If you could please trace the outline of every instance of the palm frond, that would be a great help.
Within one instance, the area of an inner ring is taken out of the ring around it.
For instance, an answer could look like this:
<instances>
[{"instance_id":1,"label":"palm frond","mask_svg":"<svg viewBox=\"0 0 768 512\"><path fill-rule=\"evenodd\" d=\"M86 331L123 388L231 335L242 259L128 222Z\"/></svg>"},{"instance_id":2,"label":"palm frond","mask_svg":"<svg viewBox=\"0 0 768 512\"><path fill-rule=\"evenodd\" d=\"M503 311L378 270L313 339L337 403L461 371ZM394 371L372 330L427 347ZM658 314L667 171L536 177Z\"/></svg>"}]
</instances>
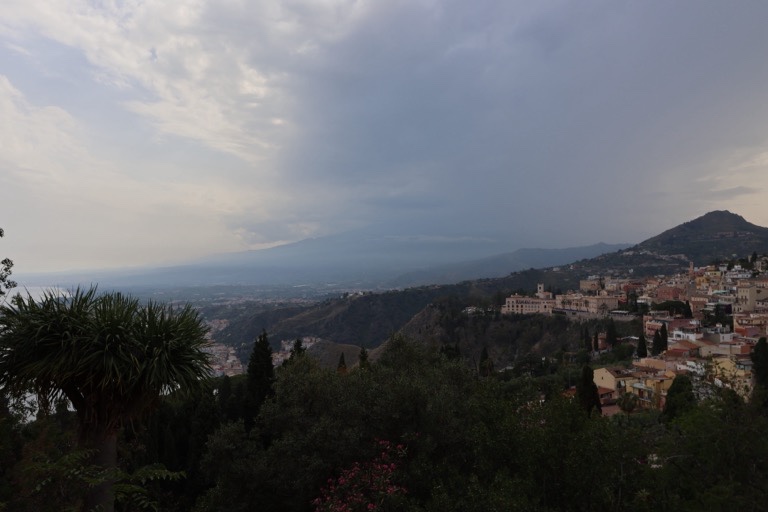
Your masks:
<instances>
[{"instance_id":1,"label":"palm frond","mask_svg":"<svg viewBox=\"0 0 768 512\"><path fill-rule=\"evenodd\" d=\"M142 306L137 299L118 293L97 294L95 287L87 289L78 288L64 296L52 291L46 292L39 301L26 296L0 307L0 386L19 393L32 391L47 396L68 395L76 409L88 408L86 416L90 421L105 421L116 424L139 414L157 400L160 394L173 390L195 389L210 373L208 354L203 350L206 343L206 329L197 311L188 306L179 309L153 302Z\"/></svg>"}]
</instances>

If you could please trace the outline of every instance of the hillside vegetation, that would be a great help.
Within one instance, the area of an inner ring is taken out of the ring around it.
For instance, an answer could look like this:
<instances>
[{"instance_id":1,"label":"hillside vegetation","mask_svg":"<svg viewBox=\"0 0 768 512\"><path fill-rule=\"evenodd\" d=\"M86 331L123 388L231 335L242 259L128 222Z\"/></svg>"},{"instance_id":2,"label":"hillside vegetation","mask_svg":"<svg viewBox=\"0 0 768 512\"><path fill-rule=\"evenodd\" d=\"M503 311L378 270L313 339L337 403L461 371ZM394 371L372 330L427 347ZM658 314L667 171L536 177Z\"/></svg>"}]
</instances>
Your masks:
<instances>
[{"instance_id":1,"label":"hillside vegetation","mask_svg":"<svg viewBox=\"0 0 768 512\"><path fill-rule=\"evenodd\" d=\"M681 407L663 413L641 412L609 418L587 412L577 400L562 396L569 371L539 376L530 371L518 377L496 374L483 378L460 362L400 337L392 338L376 362L344 372L323 369L303 353L276 370L275 380L262 380L258 370L237 379L222 378L212 382L211 388L188 398L165 396L142 430L128 430L120 445L124 458L119 487L127 492L118 499L116 511L139 510L141 504L170 512L258 511L269 512L366 512L372 510L444 512L528 510L546 512L638 512L688 510L763 510L768 468L767 410L763 399L747 404L730 391L713 389L709 399L699 404L688 399L676 401ZM0 426L4 432L3 469L0 478L0 503L17 512L75 509L91 474L64 448L71 437L72 413L61 407L55 414L22 426L9 417ZM141 475L164 475L156 464L163 464L176 478L141 480ZM259 400L255 400L252 390L258 382L270 386Z\"/></svg>"},{"instance_id":2,"label":"hillside vegetation","mask_svg":"<svg viewBox=\"0 0 768 512\"><path fill-rule=\"evenodd\" d=\"M590 336L607 331L609 323L613 324L619 337L639 334L640 330L639 321L614 323L610 320L593 320L574 321L560 315L501 315L497 312L484 314L470 314L463 312L456 302L444 301L425 308L399 331L414 341L439 350L456 352L472 366L477 368L484 350L496 369L515 366L525 360L555 357L561 360L568 352L570 357L584 349L584 334L586 329Z\"/></svg>"},{"instance_id":3,"label":"hillside vegetation","mask_svg":"<svg viewBox=\"0 0 768 512\"><path fill-rule=\"evenodd\" d=\"M265 328L270 334L275 348L280 340L291 340L300 337L315 337L339 343L356 345L368 348L378 347L392 334L399 331L418 314L432 303L447 300L462 306L501 304L506 296L517 290L527 291L535 289L537 283L544 283L548 286L578 287L579 272L567 270L530 270L515 273L503 278L468 281L452 285L429 286L378 293L352 294L337 298L331 298L309 306L266 306L255 303L204 308L206 318L226 318L230 324L216 335L216 341L238 347L251 341Z\"/></svg>"}]
</instances>

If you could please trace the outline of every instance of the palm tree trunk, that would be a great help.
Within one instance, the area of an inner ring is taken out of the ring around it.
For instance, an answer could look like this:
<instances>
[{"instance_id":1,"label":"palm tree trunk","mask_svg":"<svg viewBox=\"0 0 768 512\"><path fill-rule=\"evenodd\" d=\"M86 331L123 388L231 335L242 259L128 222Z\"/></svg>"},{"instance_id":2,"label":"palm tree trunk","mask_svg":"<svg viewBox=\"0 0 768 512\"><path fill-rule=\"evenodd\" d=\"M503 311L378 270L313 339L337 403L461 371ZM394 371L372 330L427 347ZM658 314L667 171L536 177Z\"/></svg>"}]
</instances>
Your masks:
<instances>
[{"instance_id":1,"label":"palm tree trunk","mask_svg":"<svg viewBox=\"0 0 768 512\"><path fill-rule=\"evenodd\" d=\"M80 445L84 448L96 450L89 462L103 472L102 480L99 484L87 489L84 499L82 512L114 512L114 473L117 467L117 439L118 433L112 429L96 429L96 431L80 432Z\"/></svg>"}]
</instances>

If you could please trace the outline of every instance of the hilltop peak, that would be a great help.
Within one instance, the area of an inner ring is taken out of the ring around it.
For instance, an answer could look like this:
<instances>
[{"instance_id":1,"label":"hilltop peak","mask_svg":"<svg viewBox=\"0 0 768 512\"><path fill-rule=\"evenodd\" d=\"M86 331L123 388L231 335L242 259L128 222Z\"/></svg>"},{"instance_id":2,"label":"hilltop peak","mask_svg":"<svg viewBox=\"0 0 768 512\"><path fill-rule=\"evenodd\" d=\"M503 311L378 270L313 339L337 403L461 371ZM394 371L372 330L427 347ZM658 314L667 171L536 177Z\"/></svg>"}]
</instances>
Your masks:
<instances>
[{"instance_id":1,"label":"hilltop peak","mask_svg":"<svg viewBox=\"0 0 768 512\"><path fill-rule=\"evenodd\" d=\"M730 258L734 255L744 256L756 251L763 253L768 249L768 228L758 226L749 222L739 215L726 210L708 212L693 220L683 223L641 243L636 247L657 253L671 255L683 255L696 264L707 264L717 260Z\"/></svg>"},{"instance_id":2,"label":"hilltop peak","mask_svg":"<svg viewBox=\"0 0 768 512\"><path fill-rule=\"evenodd\" d=\"M755 226L747 221L740 215L731 212L727 210L714 210L684 224L700 224L705 226L716 227L720 228L725 227L743 228L745 226Z\"/></svg>"}]
</instances>

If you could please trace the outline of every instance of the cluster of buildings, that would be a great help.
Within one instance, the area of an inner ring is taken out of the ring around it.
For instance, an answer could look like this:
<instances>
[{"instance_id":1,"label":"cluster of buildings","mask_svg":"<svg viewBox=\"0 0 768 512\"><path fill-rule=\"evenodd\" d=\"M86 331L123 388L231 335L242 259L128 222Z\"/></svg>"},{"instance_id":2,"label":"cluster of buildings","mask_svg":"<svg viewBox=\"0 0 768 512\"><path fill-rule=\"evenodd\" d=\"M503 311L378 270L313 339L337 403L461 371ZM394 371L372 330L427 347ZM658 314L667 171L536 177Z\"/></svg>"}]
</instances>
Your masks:
<instances>
[{"instance_id":1,"label":"cluster of buildings","mask_svg":"<svg viewBox=\"0 0 768 512\"><path fill-rule=\"evenodd\" d=\"M230 346L212 342L204 349L209 355L214 376L233 376L243 374L245 370L242 363L238 357L235 348Z\"/></svg>"},{"instance_id":2,"label":"cluster of buildings","mask_svg":"<svg viewBox=\"0 0 768 512\"><path fill-rule=\"evenodd\" d=\"M638 359L631 367L607 367L594 370L594 381L597 386L604 412L608 414L618 412L617 402L622 395L627 394L634 395L637 399L636 403L638 408L663 410L666 403L667 393L675 377L681 374L690 376L697 394L701 397L706 396L711 386L730 388L747 400L752 389L752 363L749 358L720 355L705 358L695 355L687 357L665 356Z\"/></svg>"},{"instance_id":3,"label":"cluster of buildings","mask_svg":"<svg viewBox=\"0 0 768 512\"><path fill-rule=\"evenodd\" d=\"M237 355L237 350L233 347L218 343L213 342L209 333L208 337L209 344L205 347L205 351L209 354L213 376L217 377L226 375L231 377L245 373L246 369L244 365ZM295 342L292 340L282 340L280 349L272 354L273 366L279 366L289 359ZM304 349L308 349L320 341L320 338L312 337L302 338L302 345Z\"/></svg>"},{"instance_id":4,"label":"cluster of buildings","mask_svg":"<svg viewBox=\"0 0 768 512\"><path fill-rule=\"evenodd\" d=\"M279 366L289 359L295 343L295 340L282 340L280 343L280 349L272 354L273 366ZM302 337L301 340L303 349L307 350L322 340L316 337Z\"/></svg>"},{"instance_id":5,"label":"cluster of buildings","mask_svg":"<svg viewBox=\"0 0 768 512\"><path fill-rule=\"evenodd\" d=\"M768 262L762 258L751 268L724 265L695 268L691 265L688 271L677 275L646 278L619 278L594 276L580 282L579 290L557 295L547 292L541 284L533 296L513 295L507 298L501 310L502 314L563 314L589 318L610 317L627 317L629 306L644 313L642 317L643 332L650 354L654 336L664 325L667 335L667 349L657 356L636 359L630 368L600 368L594 371L594 379L604 405L614 404L625 393L636 395L638 406L648 408L663 408L668 390L676 376L682 373L689 374L701 392L709 385L731 388L746 398L750 394L752 383L752 362L749 356L759 338L768 335ZM653 305L675 300L685 305L680 311L653 311ZM638 337L623 340L637 345ZM601 348L607 348L601 335Z\"/></svg>"},{"instance_id":6,"label":"cluster of buildings","mask_svg":"<svg viewBox=\"0 0 768 512\"><path fill-rule=\"evenodd\" d=\"M213 376L231 376L243 374L245 370L242 363L237 355L236 348L218 343L213 342L214 335L226 328L229 324L228 320L215 319L205 321L208 328L206 336L208 343L204 350L208 353L211 365Z\"/></svg>"},{"instance_id":7,"label":"cluster of buildings","mask_svg":"<svg viewBox=\"0 0 768 512\"><path fill-rule=\"evenodd\" d=\"M631 305L636 309L651 309L653 304L668 301L687 302L695 318L714 313L719 307L723 313L733 314L734 331L747 336L764 333L768 324L768 260L757 261L754 269L744 269L737 265L732 267L725 265L694 268L692 264L688 272L672 276L656 276L642 279L593 276L580 281L579 290L557 295L544 290L544 284L539 284L536 293L531 296L516 294L508 297L501 309L502 314L562 314L587 317L626 315L626 306Z\"/></svg>"},{"instance_id":8,"label":"cluster of buildings","mask_svg":"<svg viewBox=\"0 0 768 512\"><path fill-rule=\"evenodd\" d=\"M593 279L583 280L579 292L569 292L565 294L556 295L544 290L544 284L538 284L536 295L530 297L517 294L508 297L501 309L501 314L547 314L560 313L575 316L605 316L618 309L621 302L622 294L599 286L604 286L603 281L596 278Z\"/></svg>"},{"instance_id":9,"label":"cluster of buildings","mask_svg":"<svg viewBox=\"0 0 768 512\"><path fill-rule=\"evenodd\" d=\"M656 356L636 359L630 368L602 368L595 370L594 382L598 387L603 405L613 405L625 392L637 396L639 407L663 409L668 389L677 375L685 374L690 376L700 394L705 394L708 386L726 387L734 390L745 399L749 397L752 387L752 363L750 355L759 338L766 335L765 329L756 333L751 330L739 333L727 325L718 324L703 328L701 318L684 318L672 315L667 311L651 311L643 316L643 333L647 341L648 351L652 351L654 335L664 326L668 334L666 350ZM637 338L626 340L636 345Z\"/></svg>"}]
</instances>

